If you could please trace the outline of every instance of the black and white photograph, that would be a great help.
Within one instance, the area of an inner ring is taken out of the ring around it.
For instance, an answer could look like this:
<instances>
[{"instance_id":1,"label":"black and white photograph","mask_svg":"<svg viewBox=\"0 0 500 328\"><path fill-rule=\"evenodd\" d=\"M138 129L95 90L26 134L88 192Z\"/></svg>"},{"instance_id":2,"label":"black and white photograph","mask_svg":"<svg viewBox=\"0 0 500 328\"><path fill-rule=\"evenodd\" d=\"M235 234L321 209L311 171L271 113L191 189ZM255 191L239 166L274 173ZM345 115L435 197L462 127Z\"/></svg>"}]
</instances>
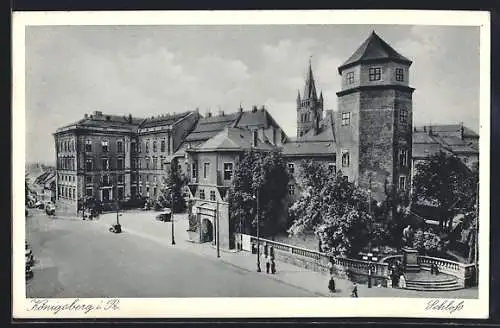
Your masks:
<instances>
[{"instance_id":1,"label":"black and white photograph","mask_svg":"<svg viewBox=\"0 0 500 328\"><path fill-rule=\"evenodd\" d=\"M18 13L13 15L14 233L14 316L52 318L222 316L411 316L459 318L478 318L488 316L489 272L489 15L481 12L366 12L304 11L240 13L233 12L79 13ZM25 244L24 276L22 276L21 245ZM24 172L24 197L20 188Z\"/></svg>"}]
</instances>

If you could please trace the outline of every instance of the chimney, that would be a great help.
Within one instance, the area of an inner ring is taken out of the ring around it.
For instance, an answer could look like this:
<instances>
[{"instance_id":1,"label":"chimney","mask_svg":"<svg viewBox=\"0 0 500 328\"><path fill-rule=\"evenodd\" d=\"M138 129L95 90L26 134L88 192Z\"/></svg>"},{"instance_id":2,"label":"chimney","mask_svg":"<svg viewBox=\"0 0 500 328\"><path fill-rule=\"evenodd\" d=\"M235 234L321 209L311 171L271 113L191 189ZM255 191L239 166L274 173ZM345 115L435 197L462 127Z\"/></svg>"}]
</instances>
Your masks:
<instances>
[{"instance_id":1,"label":"chimney","mask_svg":"<svg viewBox=\"0 0 500 328\"><path fill-rule=\"evenodd\" d=\"M461 139L465 138L464 137L464 127L463 122L460 123L460 127Z\"/></svg>"},{"instance_id":2,"label":"chimney","mask_svg":"<svg viewBox=\"0 0 500 328\"><path fill-rule=\"evenodd\" d=\"M88 114L86 112L84 115L85 120L86 119L88 118Z\"/></svg>"},{"instance_id":3,"label":"chimney","mask_svg":"<svg viewBox=\"0 0 500 328\"><path fill-rule=\"evenodd\" d=\"M257 106L254 105L252 108L252 112L256 112L257 110Z\"/></svg>"},{"instance_id":4,"label":"chimney","mask_svg":"<svg viewBox=\"0 0 500 328\"><path fill-rule=\"evenodd\" d=\"M102 115L102 111L94 111L94 116L99 117L103 116Z\"/></svg>"},{"instance_id":5,"label":"chimney","mask_svg":"<svg viewBox=\"0 0 500 328\"><path fill-rule=\"evenodd\" d=\"M423 127L423 131L426 132L426 126L424 125Z\"/></svg>"},{"instance_id":6,"label":"chimney","mask_svg":"<svg viewBox=\"0 0 500 328\"><path fill-rule=\"evenodd\" d=\"M128 116L128 122L131 123L132 123L132 116L130 113Z\"/></svg>"},{"instance_id":7,"label":"chimney","mask_svg":"<svg viewBox=\"0 0 500 328\"><path fill-rule=\"evenodd\" d=\"M261 107L261 111L264 112L265 111L265 107L263 104Z\"/></svg>"}]
</instances>

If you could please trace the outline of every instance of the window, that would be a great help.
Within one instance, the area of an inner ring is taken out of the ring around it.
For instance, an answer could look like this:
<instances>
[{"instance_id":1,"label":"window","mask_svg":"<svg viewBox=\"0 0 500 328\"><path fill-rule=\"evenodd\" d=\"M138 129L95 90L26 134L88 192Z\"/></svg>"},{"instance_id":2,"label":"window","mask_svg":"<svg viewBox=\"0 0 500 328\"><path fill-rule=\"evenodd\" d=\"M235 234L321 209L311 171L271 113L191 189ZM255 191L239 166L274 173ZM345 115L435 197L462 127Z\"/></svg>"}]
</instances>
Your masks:
<instances>
[{"instance_id":1,"label":"window","mask_svg":"<svg viewBox=\"0 0 500 328\"><path fill-rule=\"evenodd\" d=\"M117 169L124 169L124 162L123 158L118 158L117 161Z\"/></svg>"},{"instance_id":2,"label":"window","mask_svg":"<svg viewBox=\"0 0 500 328\"><path fill-rule=\"evenodd\" d=\"M93 164L92 166L93 162L92 159L86 159L86 166L85 166L87 171L92 171L93 169Z\"/></svg>"},{"instance_id":3,"label":"window","mask_svg":"<svg viewBox=\"0 0 500 328\"><path fill-rule=\"evenodd\" d=\"M155 176L153 176L153 181L156 185L157 181L157 177Z\"/></svg>"},{"instance_id":4,"label":"window","mask_svg":"<svg viewBox=\"0 0 500 328\"><path fill-rule=\"evenodd\" d=\"M142 143L139 141L137 145L138 149L137 148L138 153L141 153L142 151Z\"/></svg>"},{"instance_id":5,"label":"window","mask_svg":"<svg viewBox=\"0 0 500 328\"><path fill-rule=\"evenodd\" d=\"M135 141L131 142L131 152L135 153L136 151L137 153L137 145Z\"/></svg>"},{"instance_id":6,"label":"window","mask_svg":"<svg viewBox=\"0 0 500 328\"><path fill-rule=\"evenodd\" d=\"M258 138L258 134L257 130L254 130L253 133L253 147L256 147L257 146Z\"/></svg>"},{"instance_id":7,"label":"window","mask_svg":"<svg viewBox=\"0 0 500 328\"><path fill-rule=\"evenodd\" d=\"M92 182L92 176L86 176L85 179L85 183L87 184L91 184Z\"/></svg>"},{"instance_id":8,"label":"window","mask_svg":"<svg viewBox=\"0 0 500 328\"><path fill-rule=\"evenodd\" d=\"M216 195L214 190L211 190L210 193L210 200L215 201L216 199Z\"/></svg>"},{"instance_id":9,"label":"window","mask_svg":"<svg viewBox=\"0 0 500 328\"><path fill-rule=\"evenodd\" d=\"M118 174L117 177L118 183L123 183L124 181L124 175L122 174Z\"/></svg>"},{"instance_id":10,"label":"window","mask_svg":"<svg viewBox=\"0 0 500 328\"><path fill-rule=\"evenodd\" d=\"M153 152L157 152L157 144L156 140L154 141L153 142Z\"/></svg>"},{"instance_id":11,"label":"window","mask_svg":"<svg viewBox=\"0 0 500 328\"><path fill-rule=\"evenodd\" d=\"M200 189L199 194L199 198L201 199L205 199L205 193L204 189Z\"/></svg>"},{"instance_id":12,"label":"window","mask_svg":"<svg viewBox=\"0 0 500 328\"><path fill-rule=\"evenodd\" d=\"M90 140L85 140L85 151L86 153L90 153L92 150L92 141Z\"/></svg>"},{"instance_id":13,"label":"window","mask_svg":"<svg viewBox=\"0 0 500 328\"><path fill-rule=\"evenodd\" d=\"M288 186L288 194L292 196L295 194L295 185L291 184L289 185Z\"/></svg>"},{"instance_id":14,"label":"window","mask_svg":"<svg viewBox=\"0 0 500 328\"><path fill-rule=\"evenodd\" d=\"M347 150L343 150L342 153L342 167L349 167L350 163L350 159L349 152Z\"/></svg>"},{"instance_id":15,"label":"window","mask_svg":"<svg viewBox=\"0 0 500 328\"><path fill-rule=\"evenodd\" d=\"M224 180L230 180L232 179L233 171L233 163L224 163Z\"/></svg>"},{"instance_id":16,"label":"window","mask_svg":"<svg viewBox=\"0 0 500 328\"><path fill-rule=\"evenodd\" d=\"M161 140L161 152L165 152L165 140L163 140L165 139Z\"/></svg>"},{"instance_id":17,"label":"window","mask_svg":"<svg viewBox=\"0 0 500 328\"><path fill-rule=\"evenodd\" d=\"M197 163L195 160L192 164L192 178L196 179L197 177L198 170L197 167Z\"/></svg>"},{"instance_id":18,"label":"window","mask_svg":"<svg viewBox=\"0 0 500 328\"><path fill-rule=\"evenodd\" d=\"M341 120L342 118L341 123L342 126L346 126L350 125L350 112L343 112L342 115Z\"/></svg>"},{"instance_id":19,"label":"window","mask_svg":"<svg viewBox=\"0 0 500 328\"><path fill-rule=\"evenodd\" d=\"M109 159L102 159L102 169L105 170L109 170Z\"/></svg>"},{"instance_id":20,"label":"window","mask_svg":"<svg viewBox=\"0 0 500 328\"><path fill-rule=\"evenodd\" d=\"M408 155L407 154L407 150L403 149L404 150L400 150L400 157L399 159L400 163L400 167L406 167L407 165L407 159Z\"/></svg>"},{"instance_id":21,"label":"window","mask_svg":"<svg viewBox=\"0 0 500 328\"><path fill-rule=\"evenodd\" d=\"M118 153L122 153L123 151L123 141L119 140L117 142L117 151Z\"/></svg>"},{"instance_id":22,"label":"window","mask_svg":"<svg viewBox=\"0 0 500 328\"><path fill-rule=\"evenodd\" d=\"M119 186L117 189L117 195L118 193L117 198L120 200L124 199L123 198L124 190L122 186Z\"/></svg>"},{"instance_id":23,"label":"window","mask_svg":"<svg viewBox=\"0 0 500 328\"><path fill-rule=\"evenodd\" d=\"M107 152L109 151L108 146L108 141L104 140L106 141L102 141L102 152Z\"/></svg>"},{"instance_id":24,"label":"window","mask_svg":"<svg viewBox=\"0 0 500 328\"><path fill-rule=\"evenodd\" d=\"M371 67L373 68L369 68L369 81L376 81L381 79L381 68L379 67Z\"/></svg>"},{"instance_id":25,"label":"window","mask_svg":"<svg viewBox=\"0 0 500 328\"><path fill-rule=\"evenodd\" d=\"M161 170L164 170L164 158L162 155L160 158L160 162Z\"/></svg>"},{"instance_id":26,"label":"window","mask_svg":"<svg viewBox=\"0 0 500 328\"><path fill-rule=\"evenodd\" d=\"M142 195L143 189L142 190L142 185L139 185L139 195Z\"/></svg>"},{"instance_id":27,"label":"window","mask_svg":"<svg viewBox=\"0 0 500 328\"><path fill-rule=\"evenodd\" d=\"M107 175L105 175L102 177L103 185L108 185L109 183L109 176Z\"/></svg>"},{"instance_id":28,"label":"window","mask_svg":"<svg viewBox=\"0 0 500 328\"><path fill-rule=\"evenodd\" d=\"M397 81L404 81L404 73L403 68L396 68L395 73L396 82Z\"/></svg>"},{"instance_id":29,"label":"window","mask_svg":"<svg viewBox=\"0 0 500 328\"><path fill-rule=\"evenodd\" d=\"M142 161L139 159L137 159L138 168L141 169L142 169Z\"/></svg>"},{"instance_id":30,"label":"window","mask_svg":"<svg viewBox=\"0 0 500 328\"><path fill-rule=\"evenodd\" d=\"M153 169L157 170L156 169L158 168L157 163L158 162L157 157L154 157L153 160Z\"/></svg>"},{"instance_id":31,"label":"window","mask_svg":"<svg viewBox=\"0 0 500 328\"><path fill-rule=\"evenodd\" d=\"M203 177L206 178L208 177L209 171L210 163L204 163L203 172Z\"/></svg>"},{"instance_id":32,"label":"window","mask_svg":"<svg viewBox=\"0 0 500 328\"><path fill-rule=\"evenodd\" d=\"M401 190L405 190L406 188L406 177L404 176L400 176L399 179L399 189Z\"/></svg>"},{"instance_id":33,"label":"window","mask_svg":"<svg viewBox=\"0 0 500 328\"><path fill-rule=\"evenodd\" d=\"M86 196L88 197L92 197L93 195L93 188L91 187L87 187L86 190Z\"/></svg>"},{"instance_id":34,"label":"window","mask_svg":"<svg viewBox=\"0 0 500 328\"><path fill-rule=\"evenodd\" d=\"M346 75L346 81L348 85L353 84L354 82L354 72L348 72Z\"/></svg>"},{"instance_id":35,"label":"window","mask_svg":"<svg viewBox=\"0 0 500 328\"><path fill-rule=\"evenodd\" d=\"M291 175L295 174L294 173L294 163L288 163L288 170Z\"/></svg>"},{"instance_id":36,"label":"window","mask_svg":"<svg viewBox=\"0 0 500 328\"><path fill-rule=\"evenodd\" d=\"M150 166L149 163L150 162L149 157L146 157L145 160L146 165L146 169L149 169Z\"/></svg>"},{"instance_id":37,"label":"window","mask_svg":"<svg viewBox=\"0 0 500 328\"><path fill-rule=\"evenodd\" d=\"M171 139L170 135L168 135L167 144L167 153L170 154L171 150L171 145L170 143Z\"/></svg>"},{"instance_id":38,"label":"window","mask_svg":"<svg viewBox=\"0 0 500 328\"><path fill-rule=\"evenodd\" d=\"M400 122L401 124L405 124L407 123L408 115L408 111L405 109L401 109L400 112Z\"/></svg>"},{"instance_id":39,"label":"window","mask_svg":"<svg viewBox=\"0 0 500 328\"><path fill-rule=\"evenodd\" d=\"M145 146L145 152L148 153L149 151L149 141L146 141Z\"/></svg>"},{"instance_id":40,"label":"window","mask_svg":"<svg viewBox=\"0 0 500 328\"><path fill-rule=\"evenodd\" d=\"M330 173L335 174L336 172L336 164L334 163L329 163L328 165L328 169Z\"/></svg>"}]
</instances>

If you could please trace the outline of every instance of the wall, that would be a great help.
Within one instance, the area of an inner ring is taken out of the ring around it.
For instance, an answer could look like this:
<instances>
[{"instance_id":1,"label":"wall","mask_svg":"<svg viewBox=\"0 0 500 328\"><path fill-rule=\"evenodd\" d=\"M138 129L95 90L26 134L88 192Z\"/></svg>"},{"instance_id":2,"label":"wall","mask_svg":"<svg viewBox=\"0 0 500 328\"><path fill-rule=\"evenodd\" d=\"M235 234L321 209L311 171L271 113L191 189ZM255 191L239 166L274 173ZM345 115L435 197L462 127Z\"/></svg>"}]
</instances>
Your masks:
<instances>
[{"instance_id":1,"label":"wall","mask_svg":"<svg viewBox=\"0 0 500 328\"><path fill-rule=\"evenodd\" d=\"M342 170L343 174L348 177L349 181L353 182L358 182L359 172L359 153L360 131L360 112L359 112L361 97L359 92L355 92L338 97L338 110L335 114L335 127L336 139L338 147L336 157L337 155L337 170ZM348 167L342 167L342 150L348 150L350 157L350 163ZM342 126L342 113L350 111L350 124L347 126Z\"/></svg>"}]
</instances>

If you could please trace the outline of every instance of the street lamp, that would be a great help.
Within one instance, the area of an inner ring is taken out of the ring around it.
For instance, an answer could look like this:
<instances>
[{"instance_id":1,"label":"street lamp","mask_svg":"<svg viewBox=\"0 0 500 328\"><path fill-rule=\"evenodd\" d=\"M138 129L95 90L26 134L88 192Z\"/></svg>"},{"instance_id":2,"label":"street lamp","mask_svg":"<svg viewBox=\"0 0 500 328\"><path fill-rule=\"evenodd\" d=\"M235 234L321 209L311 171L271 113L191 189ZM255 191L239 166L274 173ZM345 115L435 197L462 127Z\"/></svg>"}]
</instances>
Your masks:
<instances>
[{"instance_id":1,"label":"street lamp","mask_svg":"<svg viewBox=\"0 0 500 328\"><path fill-rule=\"evenodd\" d=\"M174 206L173 202L174 202L173 198L172 189L170 189L171 209L171 230L172 240L171 244L174 245L175 245L174 227Z\"/></svg>"},{"instance_id":2,"label":"street lamp","mask_svg":"<svg viewBox=\"0 0 500 328\"><path fill-rule=\"evenodd\" d=\"M220 258L220 232L219 234L220 229L219 212L219 203L217 198L216 203L216 228L217 226L216 235L216 240L217 246L216 244L217 250L217 258Z\"/></svg>"},{"instance_id":3,"label":"street lamp","mask_svg":"<svg viewBox=\"0 0 500 328\"><path fill-rule=\"evenodd\" d=\"M372 279L373 271L375 267L373 262L375 262L379 259L376 257L374 257L372 253L366 253L368 254L363 256L363 260L368 261L369 261L368 278L368 288L372 288Z\"/></svg>"},{"instance_id":4,"label":"street lamp","mask_svg":"<svg viewBox=\"0 0 500 328\"><path fill-rule=\"evenodd\" d=\"M256 195L253 196L254 199L256 199L256 208L257 226L257 272L261 272L260 261L260 250L259 227L259 192L257 189Z\"/></svg>"}]
</instances>

